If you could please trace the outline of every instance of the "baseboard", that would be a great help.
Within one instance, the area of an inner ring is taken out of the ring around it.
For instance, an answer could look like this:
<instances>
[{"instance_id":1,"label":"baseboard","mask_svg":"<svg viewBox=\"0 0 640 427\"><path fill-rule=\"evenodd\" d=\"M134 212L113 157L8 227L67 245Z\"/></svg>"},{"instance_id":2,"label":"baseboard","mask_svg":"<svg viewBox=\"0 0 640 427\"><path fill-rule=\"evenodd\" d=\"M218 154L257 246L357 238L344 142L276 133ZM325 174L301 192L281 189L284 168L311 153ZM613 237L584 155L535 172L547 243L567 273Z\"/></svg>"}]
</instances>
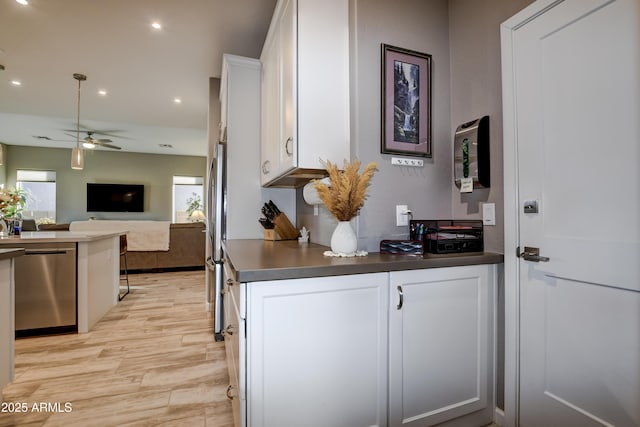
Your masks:
<instances>
[{"instance_id":1,"label":"baseboard","mask_svg":"<svg viewBox=\"0 0 640 427\"><path fill-rule=\"evenodd\" d=\"M496 406L494 413L494 423L500 426L504 426L505 425L504 416L504 411Z\"/></svg>"}]
</instances>

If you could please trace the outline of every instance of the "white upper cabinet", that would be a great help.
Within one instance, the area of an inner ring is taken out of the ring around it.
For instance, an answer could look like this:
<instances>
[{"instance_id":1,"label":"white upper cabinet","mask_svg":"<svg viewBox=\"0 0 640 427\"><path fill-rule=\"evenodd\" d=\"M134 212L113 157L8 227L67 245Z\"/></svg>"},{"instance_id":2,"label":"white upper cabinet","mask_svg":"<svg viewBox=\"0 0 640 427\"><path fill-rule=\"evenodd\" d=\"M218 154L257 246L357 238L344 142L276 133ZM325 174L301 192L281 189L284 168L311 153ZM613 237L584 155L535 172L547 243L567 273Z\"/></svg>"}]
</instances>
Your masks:
<instances>
[{"instance_id":1,"label":"white upper cabinet","mask_svg":"<svg viewBox=\"0 0 640 427\"><path fill-rule=\"evenodd\" d=\"M348 0L278 0L261 56L262 73L261 183L265 186L299 186L315 176L324 176L324 168L320 159L340 164L349 157L350 150L349 135L349 43Z\"/></svg>"}]
</instances>

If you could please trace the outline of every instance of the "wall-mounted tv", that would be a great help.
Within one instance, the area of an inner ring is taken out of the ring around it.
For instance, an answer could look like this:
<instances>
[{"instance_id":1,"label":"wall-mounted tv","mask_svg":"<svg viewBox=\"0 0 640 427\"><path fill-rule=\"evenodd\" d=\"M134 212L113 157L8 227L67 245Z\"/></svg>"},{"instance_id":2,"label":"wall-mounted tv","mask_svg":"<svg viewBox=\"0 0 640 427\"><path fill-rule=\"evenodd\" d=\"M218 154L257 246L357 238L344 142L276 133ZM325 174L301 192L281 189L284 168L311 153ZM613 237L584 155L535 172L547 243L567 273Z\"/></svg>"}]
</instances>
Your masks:
<instances>
[{"instance_id":1,"label":"wall-mounted tv","mask_svg":"<svg viewBox=\"0 0 640 427\"><path fill-rule=\"evenodd\" d=\"M144 212L144 185L138 184L115 184L93 183L87 183L87 212Z\"/></svg>"}]
</instances>

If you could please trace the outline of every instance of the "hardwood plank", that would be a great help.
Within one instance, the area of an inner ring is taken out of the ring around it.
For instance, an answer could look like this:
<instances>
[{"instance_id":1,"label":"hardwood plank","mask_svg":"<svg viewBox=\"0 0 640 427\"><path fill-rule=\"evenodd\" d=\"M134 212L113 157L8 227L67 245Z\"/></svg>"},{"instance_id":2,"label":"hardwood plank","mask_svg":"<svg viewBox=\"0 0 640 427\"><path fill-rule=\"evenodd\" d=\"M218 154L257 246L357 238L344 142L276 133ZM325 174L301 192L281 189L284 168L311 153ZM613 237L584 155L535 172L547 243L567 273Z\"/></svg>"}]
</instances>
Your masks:
<instances>
[{"instance_id":1,"label":"hardwood plank","mask_svg":"<svg viewBox=\"0 0 640 427\"><path fill-rule=\"evenodd\" d=\"M213 336L212 315L204 311L204 271L130 274L131 292L102 318L89 333L18 339L16 343L16 379L2 390L3 402L26 403L29 409L26 413L0 413L0 426L156 426L164 425L229 427L233 425L231 406L225 395L228 382L224 343L215 343ZM49 404L49 410L40 411L32 410L33 405ZM65 403L70 403L71 411L65 412Z\"/></svg>"}]
</instances>

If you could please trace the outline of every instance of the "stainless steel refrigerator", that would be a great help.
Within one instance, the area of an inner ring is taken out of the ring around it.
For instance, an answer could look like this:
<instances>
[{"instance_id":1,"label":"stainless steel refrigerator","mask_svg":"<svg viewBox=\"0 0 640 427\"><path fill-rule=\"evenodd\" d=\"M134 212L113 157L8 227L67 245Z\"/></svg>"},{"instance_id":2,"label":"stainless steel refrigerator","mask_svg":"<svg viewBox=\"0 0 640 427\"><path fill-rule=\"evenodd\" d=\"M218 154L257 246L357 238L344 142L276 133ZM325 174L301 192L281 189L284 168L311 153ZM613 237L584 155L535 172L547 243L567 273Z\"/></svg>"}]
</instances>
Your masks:
<instances>
[{"instance_id":1,"label":"stainless steel refrigerator","mask_svg":"<svg viewBox=\"0 0 640 427\"><path fill-rule=\"evenodd\" d=\"M215 340L222 340L221 330L223 323L223 301L221 297L221 291L223 280L223 263L222 242L226 237L226 145L220 141L214 148L209 174L207 215L208 221L207 228L208 238L211 243L211 254L207 260L206 290L207 310L213 312Z\"/></svg>"},{"instance_id":2,"label":"stainless steel refrigerator","mask_svg":"<svg viewBox=\"0 0 640 427\"><path fill-rule=\"evenodd\" d=\"M224 54L223 59L223 67L220 82L219 95L220 117L211 117L210 128L211 147L207 196L207 229L208 239L206 285L207 307L213 314L216 339L222 339L224 297L221 292L223 285L223 259L222 242L226 239L263 239L263 229L257 220L261 215L261 206L272 197L272 190L261 188L260 177L261 75L261 63L256 59ZM290 195L295 199L295 192Z\"/></svg>"}]
</instances>

